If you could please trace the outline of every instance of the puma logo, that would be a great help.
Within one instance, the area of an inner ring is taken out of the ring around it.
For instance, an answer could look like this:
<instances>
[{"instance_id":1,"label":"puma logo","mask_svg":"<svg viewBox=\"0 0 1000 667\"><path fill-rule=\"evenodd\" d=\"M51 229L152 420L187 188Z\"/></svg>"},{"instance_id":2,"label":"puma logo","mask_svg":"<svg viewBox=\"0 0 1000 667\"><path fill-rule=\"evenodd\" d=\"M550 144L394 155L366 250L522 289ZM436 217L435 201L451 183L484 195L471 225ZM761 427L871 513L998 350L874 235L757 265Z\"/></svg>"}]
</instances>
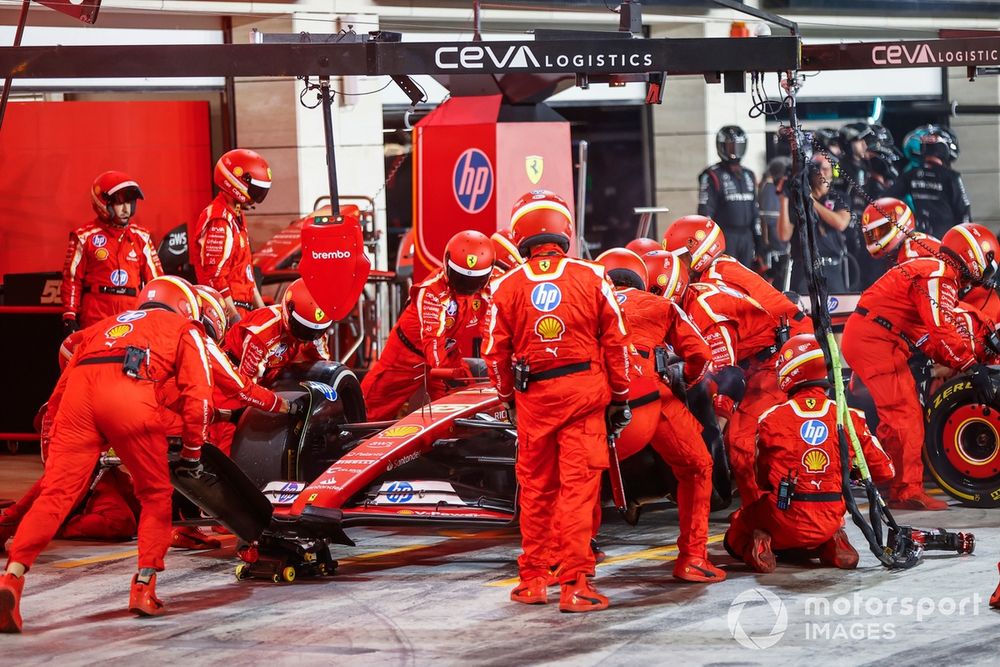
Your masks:
<instances>
[{"instance_id":1,"label":"puma logo","mask_svg":"<svg viewBox=\"0 0 1000 667\"><path fill-rule=\"evenodd\" d=\"M821 483L819 480L811 479L813 480L809 480L811 484L815 485L815 486L817 490L821 488Z\"/></svg>"},{"instance_id":2,"label":"puma logo","mask_svg":"<svg viewBox=\"0 0 1000 667\"><path fill-rule=\"evenodd\" d=\"M546 346L545 351L550 353L555 357L559 356L558 355L558 347L547 347Z\"/></svg>"}]
</instances>

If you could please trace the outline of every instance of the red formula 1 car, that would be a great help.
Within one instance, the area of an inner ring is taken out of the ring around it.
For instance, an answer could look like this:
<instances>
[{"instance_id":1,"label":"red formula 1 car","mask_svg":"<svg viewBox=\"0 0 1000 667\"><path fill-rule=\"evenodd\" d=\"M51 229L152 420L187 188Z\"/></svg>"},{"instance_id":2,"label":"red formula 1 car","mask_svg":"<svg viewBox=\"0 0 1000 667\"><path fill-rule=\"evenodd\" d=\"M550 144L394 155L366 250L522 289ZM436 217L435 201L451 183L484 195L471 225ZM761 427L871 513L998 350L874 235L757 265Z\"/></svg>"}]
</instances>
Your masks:
<instances>
[{"instance_id":1,"label":"red formula 1 car","mask_svg":"<svg viewBox=\"0 0 1000 667\"><path fill-rule=\"evenodd\" d=\"M272 385L277 391L305 389L312 401L306 419L293 421L284 416L249 411L239 425L230 461L210 447L205 458L206 475L199 480L174 479L179 490L238 535L245 544L236 576L291 581L298 574L330 574L337 566L329 547L334 544L354 545L344 530L356 525L451 523L506 526L517 520L517 486L515 477L516 435L491 385L480 378L394 422L366 423L359 381L350 369L335 363L301 364ZM663 498L673 492L675 483L668 466L646 445L658 420L659 400L652 384L633 401L634 421L618 440L624 486L631 502ZM713 496L717 509L729 505L728 469L720 445L714 452L724 489Z\"/></svg>"}]
</instances>

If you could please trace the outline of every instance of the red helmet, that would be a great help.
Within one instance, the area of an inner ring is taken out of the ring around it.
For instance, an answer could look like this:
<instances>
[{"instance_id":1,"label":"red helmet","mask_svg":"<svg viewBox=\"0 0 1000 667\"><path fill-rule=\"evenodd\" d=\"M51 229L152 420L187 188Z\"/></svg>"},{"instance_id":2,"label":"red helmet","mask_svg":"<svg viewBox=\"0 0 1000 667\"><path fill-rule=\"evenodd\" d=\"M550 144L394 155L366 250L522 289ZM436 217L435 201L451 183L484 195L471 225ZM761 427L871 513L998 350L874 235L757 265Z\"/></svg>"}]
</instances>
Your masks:
<instances>
[{"instance_id":1,"label":"red helmet","mask_svg":"<svg viewBox=\"0 0 1000 667\"><path fill-rule=\"evenodd\" d=\"M974 281L984 283L993 277L997 269L996 255L998 244L996 236L984 226L976 223L964 223L952 227L941 240L941 249L957 267L966 283Z\"/></svg>"},{"instance_id":2,"label":"red helmet","mask_svg":"<svg viewBox=\"0 0 1000 667\"><path fill-rule=\"evenodd\" d=\"M897 250L907 236L915 230L915 220L911 210L904 202L894 198L884 197L869 205L865 209L862 216L862 229L868 251L873 258L879 258Z\"/></svg>"},{"instance_id":3,"label":"red helmet","mask_svg":"<svg viewBox=\"0 0 1000 667\"><path fill-rule=\"evenodd\" d=\"M552 242L562 248L564 252L568 252L573 238L573 217L568 205L564 199L550 191L544 190L535 190L524 195L515 204L511 212L510 235L522 256L529 255L531 247Z\"/></svg>"},{"instance_id":4,"label":"red helmet","mask_svg":"<svg viewBox=\"0 0 1000 667\"><path fill-rule=\"evenodd\" d=\"M721 229L711 218L697 215L689 215L675 220L668 228L664 235L662 248L678 256L684 250L690 255L691 270L696 273L701 273L720 255L726 251L725 238Z\"/></svg>"},{"instance_id":5,"label":"red helmet","mask_svg":"<svg viewBox=\"0 0 1000 667\"><path fill-rule=\"evenodd\" d=\"M445 249L444 258L448 283L458 294L470 295L483 288L491 276L495 257L493 242L483 233L472 230L465 230L454 235L448 242Z\"/></svg>"},{"instance_id":6,"label":"red helmet","mask_svg":"<svg viewBox=\"0 0 1000 667\"><path fill-rule=\"evenodd\" d=\"M493 233L490 238L493 245L495 256L495 266L505 271L515 268L517 265L522 264L524 260L513 241L509 229L504 229Z\"/></svg>"},{"instance_id":7,"label":"red helmet","mask_svg":"<svg viewBox=\"0 0 1000 667\"><path fill-rule=\"evenodd\" d=\"M214 182L230 199L242 205L253 203L259 204L263 202L271 187L272 173L267 161L256 152L245 149L234 149L222 155L214 169Z\"/></svg>"},{"instance_id":8,"label":"red helmet","mask_svg":"<svg viewBox=\"0 0 1000 667\"><path fill-rule=\"evenodd\" d=\"M662 245L653 239L644 237L640 237L629 242L625 245L625 248L634 252L641 257L647 253L653 251L657 251L662 249Z\"/></svg>"},{"instance_id":9,"label":"red helmet","mask_svg":"<svg viewBox=\"0 0 1000 667\"><path fill-rule=\"evenodd\" d=\"M168 275L155 278L146 284L138 294L137 301L139 309L152 309L157 308L169 310L195 321L199 320L201 315L199 304L199 300L193 287L187 280L178 276Z\"/></svg>"},{"instance_id":10,"label":"red helmet","mask_svg":"<svg viewBox=\"0 0 1000 667\"><path fill-rule=\"evenodd\" d=\"M291 283L283 294L281 302L283 323L286 329L296 338L303 341L312 341L321 338L333 323L333 319L327 315L317 303L308 290L304 281L300 278Z\"/></svg>"},{"instance_id":11,"label":"red helmet","mask_svg":"<svg viewBox=\"0 0 1000 667\"><path fill-rule=\"evenodd\" d=\"M198 299L201 312L200 320L205 327L207 333L216 343L221 343L228 328L228 318L224 298L218 291L211 287L199 284L193 286Z\"/></svg>"},{"instance_id":12,"label":"red helmet","mask_svg":"<svg viewBox=\"0 0 1000 667\"><path fill-rule=\"evenodd\" d=\"M648 274L648 289L652 294L661 295L675 302L680 301L686 291L689 281L688 273L683 270L681 262L671 253L664 250L656 250L646 254L643 258Z\"/></svg>"},{"instance_id":13,"label":"red helmet","mask_svg":"<svg viewBox=\"0 0 1000 667\"><path fill-rule=\"evenodd\" d=\"M902 246L900 261L921 257L935 257L939 255L942 241L932 236L917 230L906 236Z\"/></svg>"},{"instance_id":14,"label":"red helmet","mask_svg":"<svg viewBox=\"0 0 1000 667\"><path fill-rule=\"evenodd\" d=\"M786 393L806 383L817 385L828 382L828 375L826 361L823 351L814 335L810 334L801 334L790 337L780 348L777 361L775 366L779 388Z\"/></svg>"},{"instance_id":15,"label":"red helmet","mask_svg":"<svg viewBox=\"0 0 1000 667\"><path fill-rule=\"evenodd\" d=\"M114 204L131 203L129 217L134 216L136 208L136 201L143 198L143 194L136 181L126 174L119 171L107 171L96 177L91 190L91 200L92 206L99 218L105 221L113 222L117 219L112 208Z\"/></svg>"},{"instance_id":16,"label":"red helmet","mask_svg":"<svg viewBox=\"0 0 1000 667\"><path fill-rule=\"evenodd\" d=\"M612 248L599 255L594 261L604 266L608 275L616 286L630 287L645 291L648 279L646 266L642 258L631 250L624 248Z\"/></svg>"}]
</instances>

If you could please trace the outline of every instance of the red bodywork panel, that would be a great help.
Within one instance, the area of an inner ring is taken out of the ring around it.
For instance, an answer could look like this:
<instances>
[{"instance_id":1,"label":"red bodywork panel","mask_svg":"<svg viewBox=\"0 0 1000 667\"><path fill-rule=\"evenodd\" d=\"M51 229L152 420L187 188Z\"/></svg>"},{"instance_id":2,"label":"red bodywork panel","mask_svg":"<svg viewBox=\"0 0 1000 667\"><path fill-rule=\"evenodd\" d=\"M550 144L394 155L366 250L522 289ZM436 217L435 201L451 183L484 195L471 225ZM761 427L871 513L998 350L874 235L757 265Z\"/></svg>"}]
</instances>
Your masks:
<instances>
[{"instance_id":1,"label":"red bodywork panel","mask_svg":"<svg viewBox=\"0 0 1000 667\"><path fill-rule=\"evenodd\" d=\"M314 216L305 219L301 230L302 258L299 265L299 271L310 292L322 309L336 321L343 319L354 310L371 270L371 262L366 255L358 207L346 205L341 211L341 216L336 220L323 216Z\"/></svg>"}]
</instances>

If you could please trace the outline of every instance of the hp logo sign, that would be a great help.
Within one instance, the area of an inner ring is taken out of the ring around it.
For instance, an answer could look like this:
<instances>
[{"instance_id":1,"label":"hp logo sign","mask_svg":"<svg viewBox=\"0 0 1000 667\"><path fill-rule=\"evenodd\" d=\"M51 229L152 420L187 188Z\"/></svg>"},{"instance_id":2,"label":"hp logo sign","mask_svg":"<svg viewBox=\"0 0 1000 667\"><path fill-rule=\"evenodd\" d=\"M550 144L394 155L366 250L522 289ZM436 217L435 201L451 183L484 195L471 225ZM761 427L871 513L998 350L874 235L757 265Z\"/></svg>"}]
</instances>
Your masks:
<instances>
[{"instance_id":1,"label":"hp logo sign","mask_svg":"<svg viewBox=\"0 0 1000 667\"><path fill-rule=\"evenodd\" d=\"M806 443L812 446L818 446L827 440L829 434L829 430L826 424L818 420L812 419L803 423L800 429L800 436Z\"/></svg>"},{"instance_id":2,"label":"hp logo sign","mask_svg":"<svg viewBox=\"0 0 1000 667\"><path fill-rule=\"evenodd\" d=\"M473 214L478 213L484 209L491 197L493 189L493 171L488 157L482 150L471 148L464 151L459 157L455 165L453 175L453 183L454 193L461 208L468 213Z\"/></svg>"},{"instance_id":3,"label":"hp logo sign","mask_svg":"<svg viewBox=\"0 0 1000 667\"><path fill-rule=\"evenodd\" d=\"M561 292L558 286L553 283L547 282L538 285L531 291L531 300L534 307L541 312L551 312L561 304Z\"/></svg>"},{"instance_id":4,"label":"hp logo sign","mask_svg":"<svg viewBox=\"0 0 1000 667\"><path fill-rule=\"evenodd\" d=\"M414 495L414 487L408 482L395 482L390 485L386 492L386 498L391 503L405 503L411 501Z\"/></svg>"}]
</instances>

